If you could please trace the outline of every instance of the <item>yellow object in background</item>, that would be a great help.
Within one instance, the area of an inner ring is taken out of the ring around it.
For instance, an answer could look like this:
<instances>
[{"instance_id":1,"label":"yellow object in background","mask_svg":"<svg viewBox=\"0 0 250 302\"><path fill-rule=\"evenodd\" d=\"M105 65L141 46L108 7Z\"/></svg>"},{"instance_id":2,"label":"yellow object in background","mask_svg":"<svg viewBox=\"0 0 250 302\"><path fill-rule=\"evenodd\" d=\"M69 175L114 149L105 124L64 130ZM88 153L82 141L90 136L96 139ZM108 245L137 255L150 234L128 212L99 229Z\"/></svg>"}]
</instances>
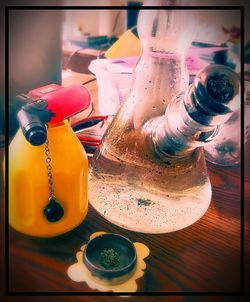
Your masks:
<instances>
[{"instance_id":1,"label":"yellow object in background","mask_svg":"<svg viewBox=\"0 0 250 302\"><path fill-rule=\"evenodd\" d=\"M19 130L9 146L9 221L11 226L18 231L29 235L41 237L52 237L67 232L79 225L86 216L88 208L88 161L86 153L80 142L71 128L69 121L65 121L58 125L49 126L47 131L49 144L55 197L64 210L64 214L62 218L56 222L49 222L44 215L44 209L49 202L49 189L47 172L46 168L45 145L35 146L31 145L25 138L21 130Z\"/></svg>"},{"instance_id":2,"label":"yellow object in background","mask_svg":"<svg viewBox=\"0 0 250 302\"><path fill-rule=\"evenodd\" d=\"M131 30L127 30L129 31L124 32L116 42L105 52L105 56L109 59L125 57L132 56L139 56L141 51L141 49L140 40L135 36Z\"/></svg>"}]
</instances>

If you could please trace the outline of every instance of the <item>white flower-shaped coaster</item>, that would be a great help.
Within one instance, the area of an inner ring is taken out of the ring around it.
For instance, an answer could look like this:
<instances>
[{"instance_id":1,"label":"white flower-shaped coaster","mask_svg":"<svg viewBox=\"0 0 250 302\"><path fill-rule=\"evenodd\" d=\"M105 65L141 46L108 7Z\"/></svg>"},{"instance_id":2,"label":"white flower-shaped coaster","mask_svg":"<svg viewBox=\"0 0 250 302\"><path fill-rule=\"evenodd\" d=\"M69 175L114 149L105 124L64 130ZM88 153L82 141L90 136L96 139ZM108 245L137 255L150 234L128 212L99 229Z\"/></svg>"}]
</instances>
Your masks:
<instances>
[{"instance_id":1,"label":"white flower-shaped coaster","mask_svg":"<svg viewBox=\"0 0 250 302\"><path fill-rule=\"evenodd\" d=\"M136 292L138 288L136 280L144 275L144 271L146 267L146 264L144 260L150 253L150 252L147 246L139 242L135 242L134 245L137 255L137 265L135 271L132 276L128 280L123 283L117 285L113 285L105 284L101 283L99 279L93 276L86 266L83 261L83 253L85 249L86 244L81 247L79 252L76 253L77 262L69 267L67 272L69 277L76 282L86 282L90 288L98 290L104 292L108 291L119 292ZM97 232L90 235L90 240L97 236L107 233L105 232Z\"/></svg>"}]
</instances>

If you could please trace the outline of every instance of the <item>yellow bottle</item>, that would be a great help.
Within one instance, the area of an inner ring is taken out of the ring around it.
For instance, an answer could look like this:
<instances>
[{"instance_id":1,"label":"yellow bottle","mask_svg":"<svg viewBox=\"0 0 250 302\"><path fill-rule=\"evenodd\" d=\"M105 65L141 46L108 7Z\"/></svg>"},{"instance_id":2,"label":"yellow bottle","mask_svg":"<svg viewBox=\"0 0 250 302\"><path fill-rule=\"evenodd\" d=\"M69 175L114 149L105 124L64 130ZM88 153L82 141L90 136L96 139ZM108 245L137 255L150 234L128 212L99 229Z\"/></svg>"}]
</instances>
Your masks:
<instances>
[{"instance_id":1,"label":"yellow bottle","mask_svg":"<svg viewBox=\"0 0 250 302\"><path fill-rule=\"evenodd\" d=\"M49 125L47 130L49 146L49 152L51 160L52 174L54 194L58 203L63 210L63 215L58 221L50 222L45 215L45 209L49 202L50 194L46 163L45 148L45 144L38 146L31 145L25 138L20 128L9 146L9 223L16 230L29 235L41 237L52 237L66 232L71 230L80 224L86 216L88 208L88 197L87 193L88 183L88 161L86 153L84 149L71 128L68 119L59 124Z\"/></svg>"}]
</instances>

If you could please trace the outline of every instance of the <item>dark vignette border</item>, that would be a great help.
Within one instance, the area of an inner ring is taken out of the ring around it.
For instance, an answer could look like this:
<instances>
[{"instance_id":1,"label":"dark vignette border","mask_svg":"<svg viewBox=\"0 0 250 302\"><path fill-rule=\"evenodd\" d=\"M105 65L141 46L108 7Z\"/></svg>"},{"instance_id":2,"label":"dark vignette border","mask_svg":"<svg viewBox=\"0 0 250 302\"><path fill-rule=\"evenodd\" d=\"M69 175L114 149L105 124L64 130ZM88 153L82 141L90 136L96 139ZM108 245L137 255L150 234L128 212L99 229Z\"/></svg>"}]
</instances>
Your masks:
<instances>
[{"instance_id":1,"label":"dark vignette border","mask_svg":"<svg viewBox=\"0 0 250 302\"><path fill-rule=\"evenodd\" d=\"M131 293L127 292L47 292L13 292L9 291L9 217L8 196L9 198L8 185L8 173L9 153L8 149L9 141L9 10L80 10L84 9L91 10L99 10L118 9L123 10L132 9L159 9L158 6L137 7L115 6L5 6L5 108L6 112L5 121L5 171L6 175L5 198L5 295L8 296L118 296L122 295L139 296L243 296L245 292L245 286L244 281L245 273L244 266L245 262L244 245L244 163L244 15L244 6L190 6L186 7L182 6L162 6L161 9L192 10L240 10L241 18L241 102L241 223L241 243L240 245L241 249L240 254L241 258L240 262L241 266L241 290L238 292L135 292Z\"/></svg>"}]
</instances>

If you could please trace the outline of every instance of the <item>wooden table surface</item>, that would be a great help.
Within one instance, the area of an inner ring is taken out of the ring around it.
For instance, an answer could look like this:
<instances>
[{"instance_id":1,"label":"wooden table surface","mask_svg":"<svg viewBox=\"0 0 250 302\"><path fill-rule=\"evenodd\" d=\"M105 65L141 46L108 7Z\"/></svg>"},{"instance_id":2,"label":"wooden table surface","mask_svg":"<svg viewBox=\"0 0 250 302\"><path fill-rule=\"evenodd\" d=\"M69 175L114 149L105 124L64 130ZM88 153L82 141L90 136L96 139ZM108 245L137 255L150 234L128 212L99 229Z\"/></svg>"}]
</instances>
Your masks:
<instances>
[{"instance_id":1,"label":"wooden table surface","mask_svg":"<svg viewBox=\"0 0 250 302\"><path fill-rule=\"evenodd\" d=\"M111 301L176 301L243 301L247 297L237 296L233 294L241 291L241 209L243 202L240 198L241 179L240 174L240 166L228 167L221 167L208 163L208 170L213 190L211 205L205 215L197 222L191 226L177 232L159 235L150 235L128 231L111 224L103 218L90 207L87 217L81 225L72 231L56 238L44 239L33 238L20 234L9 227L9 290L12 294L16 292L23 293L28 292L37 293L62 292L61 296L49 297L26 297L10 296L0 299L2 301ZM133 241L138 241L147 245L150 250L150 256L146 259L147 266L144 277L138 280L139 287L138 291L147 293L154 292L175 292L174 297L161 297L147 296L126 298L122 297L100 296L96 297L90 296L63 296L64 292L92 293L97 291L91 289L83 282L78 283L71 280L66 273L69 266L76 262L75 254L92 233L97 231L116 232L128 237ZM245 250L245 282L249 281L250 229L250 161L246 159L245 164L245 238L244 242ZM1 169L0 195L1 199L1 242L3 248L4 244L4 188ZM5 263L3 249L1 249L1 292L4 293L4 273ZM199 292L201 296L186 296L187 292ZM4 150L0 148L0 162L2 162ZM245 154L249 153L250 143L245 149ZM223 297L220 293L228 293L227 297ZM211 295L217 291L216 297ZM247 283L244 290L248 291Z\"/></svg>"}]
</instances>

